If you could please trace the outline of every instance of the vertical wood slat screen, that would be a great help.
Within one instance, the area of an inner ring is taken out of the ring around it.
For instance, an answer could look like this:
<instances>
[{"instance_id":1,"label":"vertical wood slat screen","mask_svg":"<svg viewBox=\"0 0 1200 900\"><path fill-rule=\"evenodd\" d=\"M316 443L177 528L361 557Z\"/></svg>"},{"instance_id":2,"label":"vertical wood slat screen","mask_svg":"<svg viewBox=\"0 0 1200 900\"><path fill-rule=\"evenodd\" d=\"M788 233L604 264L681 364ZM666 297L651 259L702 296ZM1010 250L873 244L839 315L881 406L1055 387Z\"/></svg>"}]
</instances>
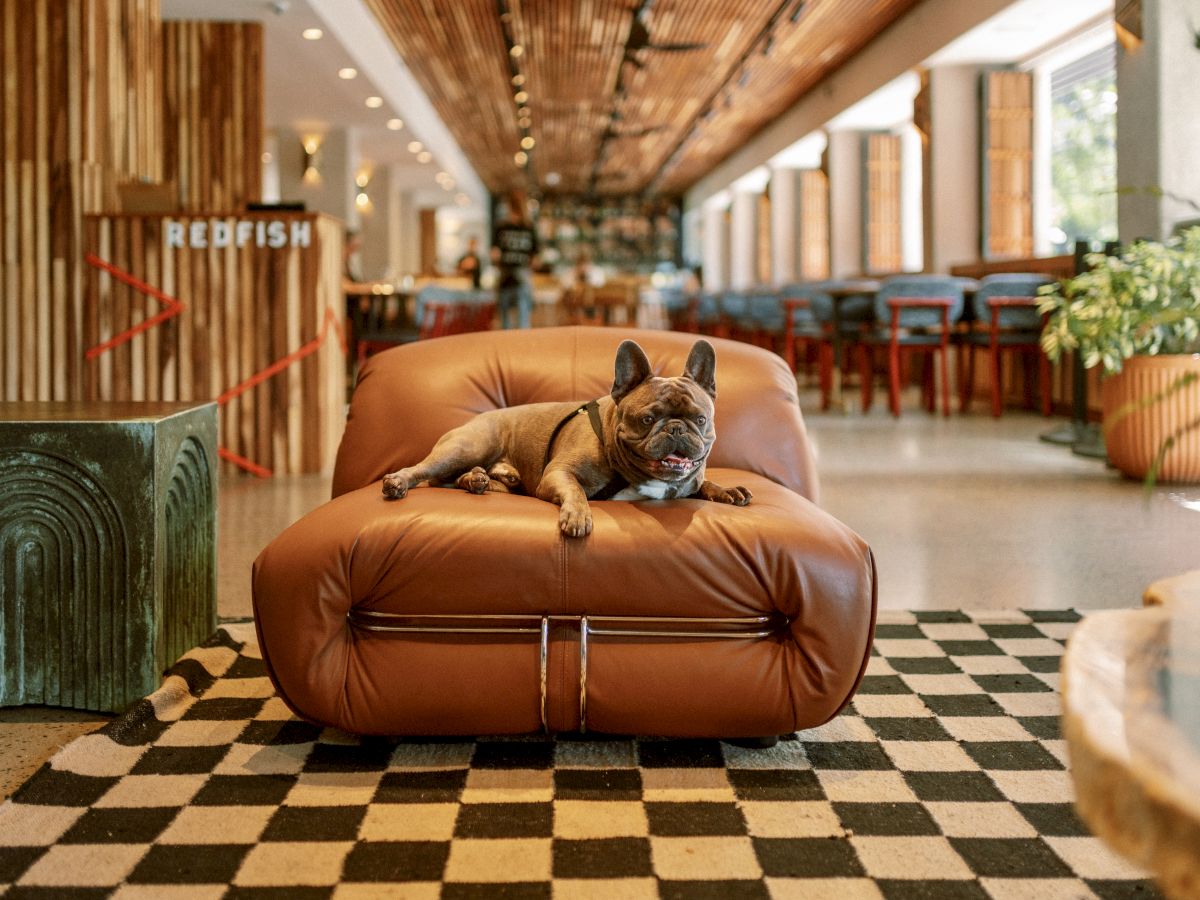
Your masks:
<instances>
[{"instance_id":1,"label":"vertical wood slat screen","mask_svg":"<svg viewBox=\"0 0 1200 900\"><path fill-rule=\"evenodd\" d=\"M772 223L771 204L769 191L765 190L757 199L756 220L756 245L755 278L757 284L769 284L773 282L772 261Z\"/></svg>"},{"instance_id":2,"label":"vertical wood slat screen","mask_svg":"<svg viewBox=\"0 0 1200 900\"><path fill-rule=\"evenodd\" d=\"M864 235L863 258L864 271L871 273L898 273L902 267L901 218L901 163L902 141L898 135L874 133L864 135Z\"/></svg>"},{"instance_id":3,"label":"vertical wood slat screen","mask_svg":"<svg viewBox=\"0 0 1200 900\"><path fill-rule=\"evenodd\" d=\"M261 198L261 160L264 133L263 92L263 28L258 22L166 21L162 27L164 52L163 77L165 86L163 155L166 181L176 182L181 209L192 211L235 211Z\"/></svg>"},{"instance_id":4,"label":"vertical wood slat screen","mask_svg":"<svg viewBox=\"0 0 1200 900\"><path fill-rule=\"evenodd\" d=\"M829 239L828 180L824 171L819 168L799 171L799 279L804 280L821 280L829 277L830 267Z\"/></svg>"},{"instance_id":5,"label":"vertical wood slat screen","mask_svg":"<svg viewBox=\"0 0 1200 900\"><path fill-rule=\"evenodd\" d=\"M249 214L226 218L116 214L85 217L85 250L182 302L184 309L178 314L84 363L84 400L211 401L323 334L321 348L223 405L219 417L220 446L278 473L316 472L332 467L345 403L345 361L337 335L325 323L326 309L343 316L340 273L342 234L338 221L313 214ZM163 305L101 270L87 266L81 346L94 347L162 311ZM282 221L289 232L308 223L310 246L258 247L251 241L244 246L169 247L165 224L169 217L188 233L193 223L225 222L229 234L236 234L236 222Z\"/></svg>"},{"instance_id":6,"label":"vertical wood slat screen","mask_svg":"<svg viewBox=\"0 0 1200 900\"><path fill-rule=\"evenodd\" d=\"M158 1L152 0L28 0L0 6L0 210L4 223L0 239L0 400L63 400L81 397L83 361L77 333L82 316L82 214L116 204L117 184L132 179L159 180L162 172L158 150L162 142Z\"/></svg>"},{"instance_id":7,"label":"vertical wood slat screen","mask_svg":"<svg viewBox=\"0 0 1200 900\"><path fill-rule=\"evenodd\" d=\"M1033 254L1032 189L1033 133L1033 78L1031 72L991 71L984 73L983 170L983 192L982 253L984 259L1029 257Z\"/></svg>"}]
</instances>

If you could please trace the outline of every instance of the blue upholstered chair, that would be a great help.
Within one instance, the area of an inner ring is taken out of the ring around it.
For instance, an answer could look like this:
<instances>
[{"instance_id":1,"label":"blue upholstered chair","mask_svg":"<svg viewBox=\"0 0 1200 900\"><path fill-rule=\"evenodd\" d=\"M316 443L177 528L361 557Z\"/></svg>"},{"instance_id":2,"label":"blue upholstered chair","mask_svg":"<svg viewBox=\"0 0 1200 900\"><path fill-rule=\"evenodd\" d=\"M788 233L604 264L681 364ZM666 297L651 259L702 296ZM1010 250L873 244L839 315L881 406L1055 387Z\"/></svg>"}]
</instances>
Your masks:
<instances>
[{"instance_id":1,"label":"blue upholstered chair","mask_svg":"<svg viewBox=\"0 0 1200 900\"><path fill-rule=\"evenodd\" d=\"M884 281L874 300L875 327L864 331L860 341L860 361L862 377L862 402L864 410L869 409L873 398L873 380L876 350L886 348L889 402L892 415L899 416L903 361L916 352L930 356L923 385L926 408L932 413L935 409L936 385L934 357L941 357L941 390L943 413L948 416L950 412L948 354L952 325L962 316L964 303L964 281L950 276L921 274L892 276Z\"/></svg>"},{"instance_id":2,"label":"blue upholstered chair","mask_svg":"<svg viewBox=\"0 0 1200 900\"><path fill-rule=\"evenodd\" d=\"M699 299L697 294L690 294L681 287L664 287L659 290L660 301L666 314L671 330L695 333L699 330L697 318Z\"/></svg>"},{"instance_id":3,"label":"blue upholstered chair","mask_svg":"<svg viewBox=\"0 0 1200 900\"><path fill-rule=\"evenodd\" d=\"M724 337L727 330L722 320L720 294L706 290L699 295L696 311L696 320L698 331L703 334Z\"/></svg>"},{"instance_id":4,"label":"blue upholstered chair","mask_svg":"<svg viewBox=\"0 0 1200 900\"><path fill-rule=\"evenodd\" d=\"M1051 280L1039 274L1007 273L986 276L980 281L972 299L975 322L972 328L959 337L962 342L966 359L966 374L960 373L960 407L964 412L970 405L974 383L974 360L976 347L985 347L989 350L992 416L1000 417L1003 406L1002 356L1004 352L1019 353L1026 357L1035 356L1038 363L1038 377L1042 413L1047 416L1051 414L1050 381L1050 365L1039 345L1044 318L1037 310L1037 292ZM1030 379L1026 377L1026 397L1031 401Z\"/></svg>"}]
</instances>

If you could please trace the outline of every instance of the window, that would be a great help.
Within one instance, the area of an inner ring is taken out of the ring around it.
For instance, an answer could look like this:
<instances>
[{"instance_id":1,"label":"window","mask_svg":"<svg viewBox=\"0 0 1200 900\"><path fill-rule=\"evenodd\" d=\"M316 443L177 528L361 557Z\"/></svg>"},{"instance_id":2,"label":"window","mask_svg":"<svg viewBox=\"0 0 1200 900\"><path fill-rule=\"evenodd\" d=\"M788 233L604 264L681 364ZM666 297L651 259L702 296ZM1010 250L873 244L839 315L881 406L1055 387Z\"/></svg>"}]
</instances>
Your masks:
<instances>
[{"instance_id":1,"label":"window","mask_svg":"<svg viewBox=\"0 0 1200 900\"><path fill-rule=\"evenodd\" d=\"M1110 44L1052 72L1050 84L1051 118L1051 188L1050 240L1056 253L1070 253L1076 240L1107 241L1117 240L1116 126L1116 97L1115 44Z\"/></svg>"}]
</instances>

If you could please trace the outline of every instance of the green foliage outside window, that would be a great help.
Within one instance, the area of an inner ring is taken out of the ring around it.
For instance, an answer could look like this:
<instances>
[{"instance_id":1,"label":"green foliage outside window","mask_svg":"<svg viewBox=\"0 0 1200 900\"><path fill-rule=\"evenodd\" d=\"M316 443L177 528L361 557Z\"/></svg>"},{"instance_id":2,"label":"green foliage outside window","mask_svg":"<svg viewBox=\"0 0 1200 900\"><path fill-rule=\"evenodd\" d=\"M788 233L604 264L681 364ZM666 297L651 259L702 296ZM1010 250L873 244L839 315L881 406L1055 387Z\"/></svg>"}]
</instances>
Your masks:
<instances>
[{"instance_id":1,"label":"green foliage outside window","mask_svg":"<svg viewBox=\"0 0 1200 900\"><path fill-rule=\"evenodd\" d=\"M1111 241L1117 239L1116 122L1116 90L1115 71L1078 83L1052 101L1052 237L1056 252L1069 252L1075 240Z\"/></svg>"}]
</instances>

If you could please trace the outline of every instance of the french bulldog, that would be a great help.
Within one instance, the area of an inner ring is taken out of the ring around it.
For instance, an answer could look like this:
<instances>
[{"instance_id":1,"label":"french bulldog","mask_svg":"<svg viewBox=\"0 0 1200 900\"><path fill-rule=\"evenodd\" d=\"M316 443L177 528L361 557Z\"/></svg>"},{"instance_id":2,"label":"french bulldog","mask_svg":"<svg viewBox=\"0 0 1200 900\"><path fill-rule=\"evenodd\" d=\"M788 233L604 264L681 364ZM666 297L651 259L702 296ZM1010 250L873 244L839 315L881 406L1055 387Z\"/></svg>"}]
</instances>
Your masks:
<instances>
[{"instance_id":1,"label":"french bulldog","mask_svg":"<svg viewBox=\"0 0 1200 900\"><path fill-rule=\"evenodd\" d=\"M641 346L627 339L617 349L614 382L610 394L586 405L556 402L528 404L485 412L441 437L425 460L385 476L381 488L386 499L400 499L421 482L435 483L478 466L486 471L499 460L516 469L527 493L560 506L559 525L564 536L581 537L591 534L593 523L588 498L625 500L690 498L744 506L753 498L746 487L725 488L705 479L706 461L714 441L715 353L710 343L700 339L692 347L681 376L656 377Z\"/></svg>"}]
</instances>

